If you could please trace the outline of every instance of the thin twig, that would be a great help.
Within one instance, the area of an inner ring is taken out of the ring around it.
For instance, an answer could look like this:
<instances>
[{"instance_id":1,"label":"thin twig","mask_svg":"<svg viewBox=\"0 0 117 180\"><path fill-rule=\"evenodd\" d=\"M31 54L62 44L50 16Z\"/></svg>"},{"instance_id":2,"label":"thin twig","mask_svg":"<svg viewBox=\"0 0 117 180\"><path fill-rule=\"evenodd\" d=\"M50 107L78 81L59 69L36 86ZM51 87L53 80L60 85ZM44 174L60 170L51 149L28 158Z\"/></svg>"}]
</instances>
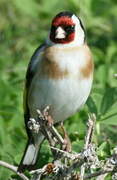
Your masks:
<instances>
[{"instance_id":1,"label":"thin twig","mask_svg":"<svg viewBox=\"0 0 117 180\"><path fill-rule=\"evenodd\" d=\"M73 173L76 168L81 167L81 175L82 179L83 179L85 171L85 166L84 166L86 158L88 158L93 151L92 150L91 142L92 140L93 132L94 128L95 120L96 119L94 114L90 115L88 121L88 127L87 134L85 140L85 144L83 150L83 152L77 154L73 153L69 153L60 149L59 149L55 147L56 143L57 142L58 142L57 144L63 144L64 142L63 138L61 136L52 124L48 126L47 120L47 116L46 118L44 114L39 111L38 110L39 118L39 125L41 130L42 128L42 132L45 136L47 140L48 139L51 149L55 151L60 154L61 152L61 159L59 156L59 161L58 159L59 165L55 162L57 161L54 162L55 164L56 173L54 177L58 178L59 179L60 177L64 179L65 178L69 179ZM73 161L72 164L67 167L65 164L62 164L60 163L63 158L71 159ZM43 168L36 171L35 173L39 174L38 175L38 179L43 173L44 166ZM45 109L44 113L48 115L48 112L47 114ZM33 180L37 180L37 179L33 178L35 179ZM55 141L56 139L57 141ZM35 177L37 178L37 176ZM52 138L53 137L55 138Z\"/></svg>"},{"instance_id":2,"label":"thin twig","mask_svg":"<svg viewBox=\"0 0 117 180\"><path fill-rule=\"evenodd\" d=\"M2 166L9 169L15 173L24 180L30 180L22 173L20 173L17 171L17 167L10 164L6 162L0 160L0 166Z\"/></svg>"},{"instance_id":3,"label":"thin twig","mask_svg":"<svg viewBox=\"0 0 117 180\"><path fill-rule=\"evenodd\" d=\"M103 173L96 178L96 180L104 180L105 178L108 174L109 173L111 173L107 171L116 172L117 172L117 147L116 147L113 149L113 153L112 157L108 158L101 170L106 173Z\"/></svg>"},{"instance_id":4,"label":"thin twig","mask_svg":"<svg viewBox=\"0 0 117 180\"><path fill-rule=\"evenodd\" d=\"M53 149L57 151L58 152L62 153L62 156L69 159L73 160L78 159L81 155L81 153L70 153L66 151L64 151L60 149L54 147L50 147Z\"/></svg>"},{"instance_id":5,"label":"thin twig","mask_svg":"<svg viewBox=\"0 0 117 180\"><path fill-rule=\"evenodd\" d=\"M115 172L117 172L117 170L104 170L106 171L101 170L100 171L93 173L90 174L84 177L84 180L86 179L90 179L94 177L100 176L101 175L110 173ZM104 179L99 179L102 180Z\"/></svg>"},{"instance_id":6,"label":"thin twig","mask_svg":"<svg viewBox=\"0 0 117 180\"><path fill-rule=\"evenodd\" d=\"M87 150L92 141L93 135L95 124L96 118L95 114L93 114L89 115L87 126L88 126L88 128L87 133L85 139L84 150ZM81 167L80 175L80 179L83 180L84 179L85 169L85 162Z\"/></svg>"},{"instance_id":7,"label":"thin twig","mask_svg":"<svg viewBox=\"0 0 117 180\"><path fill-rule=\"evenodd\" d=\"M54 159L53 163L49 163L45 165L40 169L30 172L33 176L31 180L39 180L44 178L45 180L49 179L54 180L69 180L73 179L74 175L76 175L77 179L80 178L80 180L90 179L94 177L100 177L96 179L98 180L102 176L106 176L107 174L111 172L115 172L115 168L117 163L117 157L115 156L110 157L103 165L105 166L101 166L101 163L98 158L96 154L96 149L92 141L96 119L95 114L91 114L88 119L88 123L87 124L88 126L83 150L79 153L71 153L61 150L62 146L61 146L64 142L63 138L61 136L56 129L51 121L50 120L50 125L48 119L49 115L48 113L49 107L47 107L42 113L38 110L39 119L38 122L34 121L34 120L30 122L30 126L33 132L34 129L36 133L37 132L39 128L43 134L48 141L50 147L53 154ZM90 169L90 172L93 168L97 171L97 167L101 169L100 170L94 173L91 172L91 174L85 175L86 168ZM80 168L80 174L75 174L76 168ZM112 165L111 161L112 159L115 164ZM63 163L65 159L69 162ZM58 145L59 143L60 147L58 148L57 149ZM108 168L109 163L110 163L110 167Z\"/></svg>"},{"instance_id":8,"label":"thin twig","mask_svg":"<svg viewBox=\"0 0 117 180\"><path fill-rule=\"evenodd\" d=\"M89 145L92 141L93 133L95 125L96 118L95 114L91 114L90 116L89 114L88 124L87 122L88 127L87 134L85 140L84 150L85 149L87 149Z\"/></svg>"},{"instance_id":9,"label":"thin twig","mask_svg":"<svg viewBox=\"0 0 117 180\"><path fill-rule=\"evenodd\" d=\"M52 126L51 127L52 132L59 142L61 144L65 143L64 142L63 138L61 136L55 128L56 127Z\"/></svg>"}]
</instances>

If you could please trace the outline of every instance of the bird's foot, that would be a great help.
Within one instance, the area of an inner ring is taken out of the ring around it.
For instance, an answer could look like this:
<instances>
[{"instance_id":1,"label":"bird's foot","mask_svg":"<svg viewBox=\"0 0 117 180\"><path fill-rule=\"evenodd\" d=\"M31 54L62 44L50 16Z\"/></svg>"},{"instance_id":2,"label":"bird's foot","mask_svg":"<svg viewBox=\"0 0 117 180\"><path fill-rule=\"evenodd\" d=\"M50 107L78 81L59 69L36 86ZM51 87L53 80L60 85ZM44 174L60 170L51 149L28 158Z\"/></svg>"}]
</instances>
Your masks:
<instances>
[{"instance_id":1,"label":"bird's foot","mask_svg":"<svg viewBox=\"0 0 117 180\"><path fill-rule=\"evenodd\" d=\"M40 120L42 120L44 122L45 120L46 125L51 126L53 125L53 120L51 116L49 114L50 107L48 106L47 106L43 109L42 113L38 108L37 112Z\"/></svg>"},{"instance_id":2,"label":"bird's foot","mask_svg":"<svg viewBox=\"0 0 117 180\"><path fill-rule=\"evenodd\" d=\"M30 118L27 125L29 129L35 133L38 133L40 128L39 121L38 123L35 119L31 118Z\"/></svg>"}]
</instances>

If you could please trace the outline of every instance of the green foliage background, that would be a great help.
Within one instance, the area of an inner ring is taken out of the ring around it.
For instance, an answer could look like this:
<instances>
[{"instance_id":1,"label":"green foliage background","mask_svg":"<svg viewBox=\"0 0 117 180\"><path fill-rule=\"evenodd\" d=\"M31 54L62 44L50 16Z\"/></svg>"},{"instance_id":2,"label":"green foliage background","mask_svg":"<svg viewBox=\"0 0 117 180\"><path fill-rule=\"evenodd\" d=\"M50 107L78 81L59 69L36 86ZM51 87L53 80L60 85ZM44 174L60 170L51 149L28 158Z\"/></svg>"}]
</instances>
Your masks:
<instances>
[{"instance_id":1,"label":"green foliage background","mask_svg":"<svg viewBox=\"0 0 117 180\"><path fill-rule=\"evenodd\" d=\"M100 158L104 159L104 158L109 156L112 152L112 148L116 145L117 141L117 86L117 78L113 77L117 71L117 0L69 0L65 1L55 0L0 0L0 159L1 159L15 165L18 165L24 150L27 138L24 126L23 117L22 98L26 68L30 58L35 49L47 37L48 32L52 18L60 11L69 10L81 17L85 25L87 34L87 40L93 54L95 65L95 70L94 81L91 95L87 102L87 104L81 112L76 114L65 123L67 129L73 145L73 150L77 152L82 148L86 129L87 115L88 112L95 112L97 117L96 130L94 141L99 147L98 151ZM0 166L0 180L7 180L13 173L6 169ZM48 145L46 142L41 151L42 164L43 163L48 160L49 162L49 153L44 149L48 149Z\"/></svg>"}]
</instances>

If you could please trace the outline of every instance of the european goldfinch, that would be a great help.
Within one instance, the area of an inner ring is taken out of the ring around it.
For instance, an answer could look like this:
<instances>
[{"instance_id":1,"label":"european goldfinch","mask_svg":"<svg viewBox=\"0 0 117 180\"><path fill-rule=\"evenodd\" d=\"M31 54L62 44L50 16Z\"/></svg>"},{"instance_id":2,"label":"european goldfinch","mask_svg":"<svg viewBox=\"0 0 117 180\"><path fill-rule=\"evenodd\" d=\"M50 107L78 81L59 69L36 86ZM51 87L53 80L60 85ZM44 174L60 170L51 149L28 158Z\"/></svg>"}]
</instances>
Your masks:
<instances>
[{"instance_id":1,"label":"european goldfinch","mask_svg":"<svg viewBox=\"0 0 117 180\"><path fill-rule=\"evenodd\" d=\"M30 118L35 118L33 119L38 120L37 109L42 110L48 105L50 106L50 114L54 121L54 124L62 122L66 119L71 116L76 112L80 110L85 103L89 95L91 89L93 77L93 67L92 56L89 48L86 43L85 31L81 21L79 17L74 14L70 12L61 12L54 17L48 37L44 44L37 48L32 57L27 70L26 79L25 91L24 96L24 113L25 123L27 131L28 137L28 142L23 157L19 166L18 171L21 172L26 169L30 169L34 166L36 162L39 149L44 138L43 134L39 130L39 134L32 133L28 127L28 122Z\"/></svg>"}]
</instances>

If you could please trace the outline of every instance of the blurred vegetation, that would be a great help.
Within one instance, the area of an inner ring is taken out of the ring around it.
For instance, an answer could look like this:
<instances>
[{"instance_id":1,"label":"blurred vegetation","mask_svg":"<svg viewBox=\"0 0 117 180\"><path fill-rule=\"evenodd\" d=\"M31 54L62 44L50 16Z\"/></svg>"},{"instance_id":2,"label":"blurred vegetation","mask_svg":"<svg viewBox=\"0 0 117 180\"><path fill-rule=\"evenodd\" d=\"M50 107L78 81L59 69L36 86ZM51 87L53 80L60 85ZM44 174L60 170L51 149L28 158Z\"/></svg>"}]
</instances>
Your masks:
<instances>
[{"instance_id":1,"label":"blurred vegetation","mask_svg":"<svg viewBox=\"0 0 117 180\"><path fill-rule=\"evenodd\" d=\"M0 159L8 162L12 164L18 165L24 150L27 138L24 126L23 117L22 98L26 68L30 58L35 49L44 41L47 36L52 18L60 11L69 10L80 16L84 23L86 28L88 43L93 53L95 65L95 73L93 86L91 95L82 111L80 113L76 113L72 118L65 122L66 128L70 130L68 132L71 139L74 151L80 151L83 145L86 128L87 116L88 112L95 112L97 117L96 130L94 141L98 145L99 149L98 150L100 158L104 159L104 158L109 156L112 152L112 148L116 145L117 141L117 86L117 78L113 77L116 72L117 74L117 1L115 0L70 0L65 1L53 0L0 0ZM8 180L13 173L7 169L0 167L0 180ZM46 142L41 151L41 158L43 159L42 163L48 160L49 162L49 153L44 151L48 148Z\"/></svg>"}]
</instances>

